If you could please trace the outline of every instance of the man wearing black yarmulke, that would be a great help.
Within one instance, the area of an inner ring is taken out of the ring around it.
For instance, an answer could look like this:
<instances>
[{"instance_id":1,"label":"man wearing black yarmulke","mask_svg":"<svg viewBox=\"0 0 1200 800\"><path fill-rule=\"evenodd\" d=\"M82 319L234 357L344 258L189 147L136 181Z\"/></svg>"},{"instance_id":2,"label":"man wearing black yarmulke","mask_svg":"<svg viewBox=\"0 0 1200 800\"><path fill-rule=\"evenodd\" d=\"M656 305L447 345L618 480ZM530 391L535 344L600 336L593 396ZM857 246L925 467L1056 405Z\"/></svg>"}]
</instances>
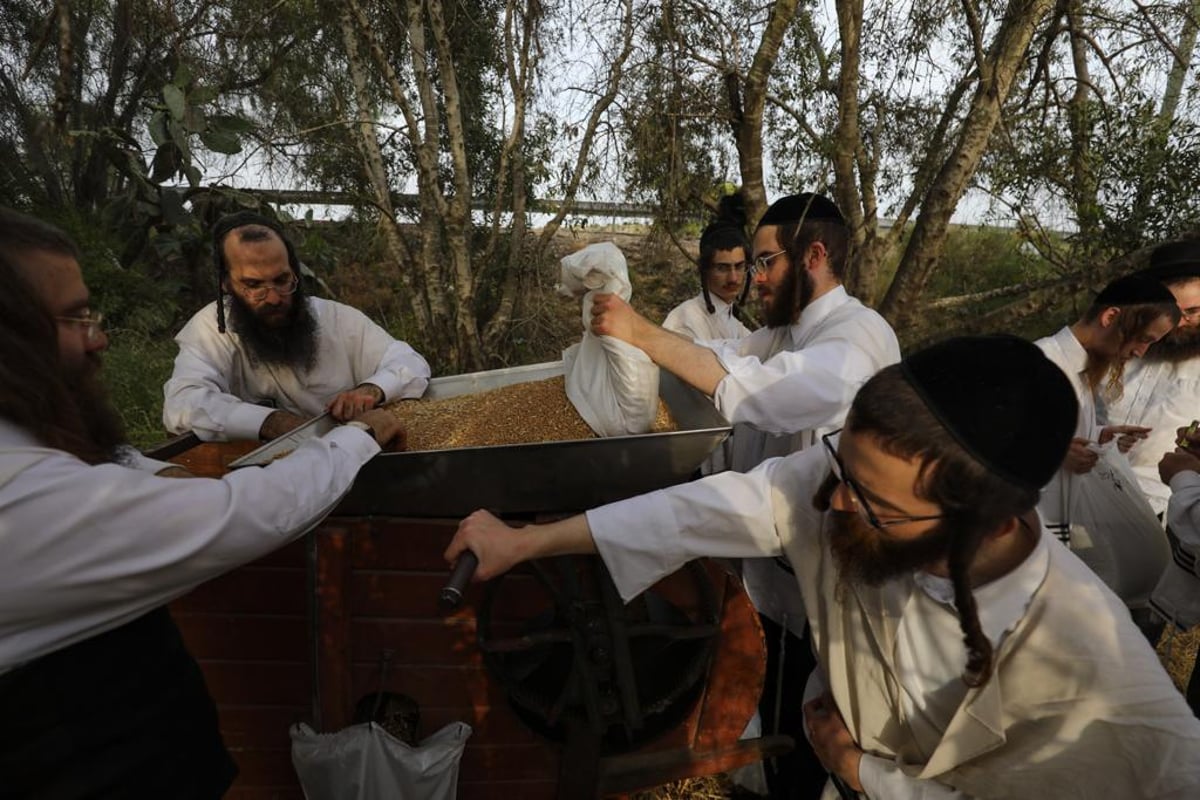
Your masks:
<instances>
[{"instance_id":1,"label":"man wearing black yarmulke","mask_svg":"<svg viewBox=\"0 0 1200 800\"><path fill-rule=\"evenodd\" d=\"M1046 521L1078 554L1112 589L1141 614L1154 582L1166 561L1166 540L1152 542L1160 546L1122 548L1135 541L1135 534L1127 529L1092 524L1111 515L1111 506L1094 502L1096 494L1105 499L1108 483L1088 475L1100 461L1100 447L1115 439L1122 452L1150 433L1146 427L1123 425L1102 427L1098 420L1094 395L1101 390L1119 396L1126 362L1143 356L1149 347L1172 330L1180 319L1180 311L1171 292L1157 280L1136 273L1112 281L1100 291L1081 319L1036 343L1064 372L1075 389L1080 408L1075 433L1063 464L1045 488L1039 510ZM1146 511L1150 524L1146 530L1153 529L1153 515ZM1080 536L1080 523L1088 536Z\"/></svg>"},{"instance_id":2,"label":"man wearing black yarmulke","mask_svg":"<svg viewBox=\"0 0 1200 800\"><path fill-rule=\"evenodd\" d=\"M1148 267L1138 274L1160 281L1171 291L1181 312L1179 325L1146 350L1145 356L1127 365L1121 393L1100 389L1097 393L1097 411L1102 424L1143 426L1150 429L1145 440L1136 442L1128 454L1141 486L1155 512L1161 514L1165 509L1171 491L1159 478L1157 465L1162 456L1174 449L1177 429L1200 417L1200 240L1186 240L1160 245L1153 250Z\"/></svg>"},{"instance_id":3,"label":"man wearing black yarmulke","mask_svg":"<svg viewBox=\"0 0 1200 800\"><path fill-rule=\"evenodd\" d=\"M735 427L722 459L733 471L746 472L770 457L785 455L818 443L820 435L841 425L856 390L878 370L900 360L898 341L885 319L847 294L843 285L851 236L842 213L830 199L814 192L785 196L772 204L759 221L753 240L753 281L768 324L742 340L693 344L652 324L614 295L598 297L593 307L593 333L615 336L644 350L652 360L712 397L718 408ZM768 645L768 672L761 708L765 732L799 735L799 690L812 667L811 648L805 637L805 607L785 559L746 559L742 566L743 583L761 616ZM801 751L774 761L767 775L773 797L795 800L811 797L825 781L818 764Z\"/></svg>"},{"instance_id":4,"label":"man wearing black yarmulke","mask_svg":"<svg viewBox=\"0 0 1200 800\"><path fill-rule=\"evenodd\" d=\"M305 293L299 258L279 222L251 211L223 216L213 228L213 251L218 289L218 299L195 314L175 338L180 347L172 375L164 387L163 425L171 434L192 431L204 441L274 439L327 411L337 420L346 421L389 400L420 397L428 385L430 366L409 344L395 339L356 308Z\"/></svg>"},{"instance_id":5,"label":"man wearing black yarmulke","mask_svg":"<svg viewBox=\"0 0 1200 800\"><path fill-rule=\"evenodd\" d=\"M876 798L1200 798L1200 726L1117 598L1043 527L1035 511L1040 489L1062 463L1075 427L1079 406L1066 376L1033 345L1014 336L952 338L877 373L856 395L842 433L823 436L821 446L765 463L749 474L726 473L599 508L567 520L513 530L482 510L463 521L445 556L452 561L468 548L481 558L477 577L486 580L524 560L553 554L596 552L603 558L622 597L628 600L695 557L788 555L804 599L821 670L810 683L805 727L816 751L844 790Z\"/></svg>"}]
</instances>

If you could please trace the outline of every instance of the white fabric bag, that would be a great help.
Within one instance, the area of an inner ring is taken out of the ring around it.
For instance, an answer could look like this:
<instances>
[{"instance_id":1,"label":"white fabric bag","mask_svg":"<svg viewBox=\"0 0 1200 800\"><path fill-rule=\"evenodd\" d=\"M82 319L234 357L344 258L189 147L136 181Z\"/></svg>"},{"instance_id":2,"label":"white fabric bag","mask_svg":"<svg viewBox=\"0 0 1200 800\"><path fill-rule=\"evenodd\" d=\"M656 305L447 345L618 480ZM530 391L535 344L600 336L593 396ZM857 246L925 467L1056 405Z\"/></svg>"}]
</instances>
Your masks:
<instances>
[{"instance_id":1,"label":"white fabric bag","mask_svg":"<svg viewBox=\"0 0 1200 800\"><path fill-rule=\"evenodd\" d=\"M557 288L562 295L583 297L582 308L583 338L563 352L566 394L583 419L601 437L646 433L652 428L658 409L659 369L642 350L611 336L595 336L590 330L592 299L595 292L616 293L628 302L632 294L625 258L617 246L609 241L590 245L561 259L561 281Z\"/></svg>"},{"instance_id":2,"label":"white fabric bag","mask_svg":"<svg viewBox=\"0 0 1200 800\"><path fill-rule=\"evenodd\" d=\"M1064 505L1069 514L1070 549L1082 560L1131 608L1144 607L1168 563L1169 547L1163 528L1141 490L1139 482L1125 456L1118 451L1115 439L1110 443L1092 448L1100 457L1089 473L1071 475L1062 483L1066 494Z\"/></svg>"},{"instance_id":3,"label":"white fabric bag","mask_svg":"<svg viewBox=\"0 0 1200 800\"><path fill-rule=\"evenodd\" d=\"M291 727L292 760L307 800L452 800L456 797L459 765L466 742L472 731L469 725L459 722L449 724L413 747L392 736L380 724L369 722L350 726L329 734L316 733L308 725L298 724Z\"/></svg>"}]
</instances>

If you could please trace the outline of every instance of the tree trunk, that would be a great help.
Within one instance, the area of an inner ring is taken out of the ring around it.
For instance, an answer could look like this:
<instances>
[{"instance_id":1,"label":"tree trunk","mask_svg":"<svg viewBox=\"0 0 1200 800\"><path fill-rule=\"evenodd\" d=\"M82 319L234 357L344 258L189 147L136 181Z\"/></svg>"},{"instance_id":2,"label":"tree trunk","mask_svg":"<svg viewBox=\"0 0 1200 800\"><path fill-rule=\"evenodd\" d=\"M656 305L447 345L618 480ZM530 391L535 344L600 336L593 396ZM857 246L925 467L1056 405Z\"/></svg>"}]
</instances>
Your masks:
<instances>
[{"instance_id":1,"label":"tree trunk","mask_svg":"<svg viewBox=\"0 0 1200 800\"><path fill-rule=\"evenodd\" d=\"M899 328L917 309L917 304L939 260L946 236L950 218L979 165L1017 72L1025 57L1033 33L1052 7L1052 0L1011 0L990 49L978 65L980 80L954 146L921 204L921 211L896 274L879 310Z\"/></svg>"},{"instance_id":2,"label":"tree trunk","mask_svg":"<svg viewBox=\"0 0 1200 800\"><path fill-rule=\"evenodd\" d=\"M745 201L748 220L753 226L766 210L766 192L763 179L762 128L769 79L784 37L796 14L797 0L775 0L765 29L744 83L741 109L731 109L739 123L736 137L743 197Z\"/></svg>"},{"instance_id":3,"label":"tree trunk","mask_svg":"<svg viewBox=\"0 0 1200 800\"><path fill-rule=\"evenodd\" d=\"M425 330L430 330L433 323L427 306L413 290L407 267L411 260L399 230L391 197L390 184L373 122L375 115L368 95L366 69L359 51L357 34L349 8L343 8L339 18L348 67L354 92L354 106L358 132L358 149L362 157L363 165L372 193L372 200L379 212L386 251L395 273L406 290L408 302L418 324Z\"/></svg>"}]
</instances>

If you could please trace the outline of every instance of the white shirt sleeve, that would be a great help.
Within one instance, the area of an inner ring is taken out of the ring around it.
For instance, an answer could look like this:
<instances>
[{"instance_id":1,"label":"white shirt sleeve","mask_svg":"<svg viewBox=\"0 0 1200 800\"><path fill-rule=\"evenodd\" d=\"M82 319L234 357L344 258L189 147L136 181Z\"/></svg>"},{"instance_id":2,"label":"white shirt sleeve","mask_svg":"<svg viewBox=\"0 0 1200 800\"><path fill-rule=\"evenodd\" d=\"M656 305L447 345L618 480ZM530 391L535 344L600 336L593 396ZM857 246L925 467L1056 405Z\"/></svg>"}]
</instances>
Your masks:
<instances>
[{"instance_id":1,"label":"white shirt sleeve","mask_svg":"<svg viewBox=\"0 0 1200 800\"><path fill-rule=\"evenodd\" d=\"M814 533L820 530L819 514L811 507L812 487L824 474L825 458L819 447L782 458L769 459L749 473L727 472L601 507L586 513L594 541L620 593L627 602L665 576L698 557L749 558L779 556L786 541L800 529ZM810 525L794 525L792 520L805 514L812 518Z\"/></svg>"},{"instance_id":2,"label":"white shirt sleeve","mask_svg":"<svg viewBox=\"0 0 1200 800\"><path fill-rule=\"evenodd\" d=\"M935 781L919 779L907 775L895 762L865 753L860 760L859 773L859 780L866 796L872 800L972 800L972 796Z\"/></svg>"},{"instance_id":3,"label":"white shirt sleeve","mask_svg":"<svg viewBox=\"0 0 1200 800\"><path fill-rule=\"evenodd\" d=\"M20 461L29 451L0 449L0 510L0 670L106 631L183 594L200 583L265 554L300 536L323 518L349 489L360 467L380 450L373 438L356 428L340 427L324 436L304 443L291 454L263 468L244 468L217 479L165 479L116 464L90 466L61 451L44 450L31 466Z\"/></svg>"},{"instance_id":4,"label":"white shirt sleeve","mask_svg":"<svg viewBox=\"0 0 1200 800\"><path fill-rule=\"evenodd\" d=\"M428 362L408 344L395 339L381 327L359 312L355 311L360 318L362 348L356 356L362 366L355 373L367 375L359 383L368 383L378 386L384 393L385 401L420 397L428 386L431 370Z\"/></svg>"},{"instance_id":5,"label":"white shirt sleeve","mask_svg":"<svg viewBox=\"0 0 1200 800\"><path fill-rule=\"evenodd\" d=\"M252 401L269 398L279 408L304 417L319 415L337 393L368 382L382 389L386 401L423 395L430 378L429 364L409 344L396 340L359 310L336 302L310 298L311 307L318 320L320 340L317 363L306 371L252 365L234 334L219 334L214 320L215 304L200 311L175 338L180 348L172 375L164 390L163 423L172 434L193 430L202 441L256 439L263 423L274 409Z\"/></svg>"},{"instance_id":6,"label":"white shirt sleeve","mask_svg":"<svg viewBox=\"0 0 1200 800\"><path fill-rule=\"evenodd\" d=\"M1167 511L1167 521L1172 531L1187 550L1196 555L1200 555L1200 474L1186 469L1173 476L1170 482L1171 494Z\"/></svg>"},{"instance_id":7,"label":"white shirt sleeve","mask_svg":"<svg viewBox=\"0 0 1200 800\"><path fill-rule=\"evenodd\" d=\"M719 384L714 397L717 407L731 423L748 423L763 431L774 434L787 434L830 426L840 422L858 390L887 360L881 361L848 339L838 338L823 341L794 352L781 352L764 361L755 356L738 354L738 342L710 343L728 374Z\"/></svg>"},{"instance_id":8,"label":"white shirt sleeve","mask_svg":"<svg viewBox=\"0 0 1200 800\"><path fill-rule=\"evenodd\" d=\"M262 425L274 409L245 401L231 392L230 381L236 349L227 338L206 330L199 314L176 337L180 349L175 361L172 375L164 387L163 423L169 433L178 434L192 430L202 441L239 440L256 440ZM206 308L200 314L210 314L210 309Z\"/></svg>"}]
</instances>

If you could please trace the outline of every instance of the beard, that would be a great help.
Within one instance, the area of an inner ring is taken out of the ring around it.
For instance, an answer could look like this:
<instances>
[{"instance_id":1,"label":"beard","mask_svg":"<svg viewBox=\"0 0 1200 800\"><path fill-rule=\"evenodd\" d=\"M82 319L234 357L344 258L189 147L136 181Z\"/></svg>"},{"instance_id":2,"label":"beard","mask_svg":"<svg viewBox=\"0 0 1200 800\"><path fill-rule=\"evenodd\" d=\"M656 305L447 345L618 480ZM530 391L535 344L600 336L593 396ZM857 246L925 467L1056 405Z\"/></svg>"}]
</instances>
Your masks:
<instances>
[{"instance_id":1,"label":"beard","mask_svg":"<svg viewBox=\"0 0 1200 800\"><path fill-rule=\"evenodd\" d=\"M811 275L805 269L796 269L793 265L788 271L776 292L771 295L772 304L765 310L765 322L768 328L775 329L795 324L803 310L811 301L816 288Z\"/></svg>"},{"instance_id":2,"label":"beard","mask_svg":"<svg viewBox=\"0 0 1200 800\"><path fill-rule=\"evenodd\" d=\"M839 582L860 584L876 587L891 579L929 566L944 559L948 554L954 534L952 526L942 521L918 538L903 540L891 538L865 521L857 512L829 510L832 525L830 547L839 572Z\"/></svg>"},{"instance_id":3,"label":"beard","mask_svg":"<svg viewBox=\"0 0 1200 800\"><path fill-rule=\"evenodd\" d=\"M297 290L292 296L292 302L281 322L275 325L267 321L236 294L230 294L230 318L231 326L241 339L252 366L280 366L307 372L316 364L318 322L310 312L308 303L301 290Z\"/></svg>"},{"instance_id":4,"label":"beard","mask_svg":"<svg viewBox=\"0 0 1200 800\"><path fill-rule=\"evenodd\" d=\"M813 499L814 507L827 514L831 522L829 544L838 572L838 582L842 585L855 583L875 587L895 577L927 567L943 559L948 555L954 532L953 526L944 520L918 538L906 540L892 538L872 526L855 511L838 511L830 507L832 496L839 484L831 474L822 484Z\"/></svg>"},{"instance_id":5,"label":"beard","mask_svg":"<svg viewBox=\"0 0 1200 800\"><path fill-rule=\"evenodd\" d=\"M1200 327L1192 328L1177 327L1149 348L1143 358L1148 362L1163 362L1173 364L1177 364L1200 356Z\"/></svg>"},{"instance_id":6,"label":"beard","mask_svg":"<svg viewBox=\"0 0 1200 800\"><path fill-rule=\"evenodd\" d=\"M69 370L65 376L66 387L77 406L83 431L91 443L113 460L120 460L120 451L128 443L122 418L112 404L107 389L100 378L101 360L97 354L87 354L79 369Z\"/></svg>"}]
</instances>

